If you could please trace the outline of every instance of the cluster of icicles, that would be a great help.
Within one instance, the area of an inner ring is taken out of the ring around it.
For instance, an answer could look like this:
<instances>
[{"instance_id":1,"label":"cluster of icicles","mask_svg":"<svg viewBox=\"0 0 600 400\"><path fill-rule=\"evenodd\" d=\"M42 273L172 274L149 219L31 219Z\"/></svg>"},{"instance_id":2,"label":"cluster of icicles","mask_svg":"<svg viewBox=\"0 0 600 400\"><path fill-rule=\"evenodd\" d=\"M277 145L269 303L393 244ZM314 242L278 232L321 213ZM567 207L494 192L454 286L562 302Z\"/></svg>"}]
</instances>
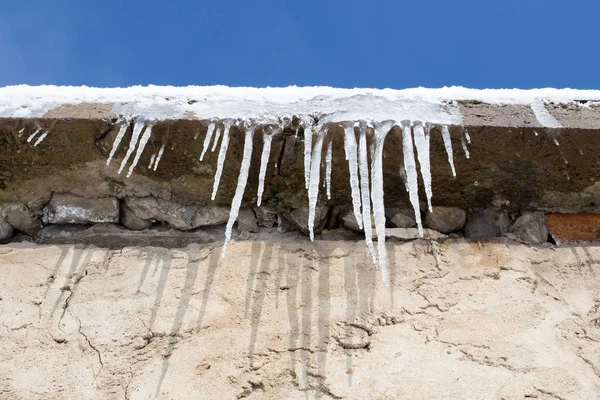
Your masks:
<instances>
[{"instance_id":1,"label":"cluster of icicles","mask_svg":"<svg viewBox=\"0 0 600 400\"><path fill-rule=\"evenodd\" d=\"M429 147L431 124L405 120L399 123L391 120L373 124L363 121L343 123L345 156L348 162L353 210L359 228L364 230L366 244L374 262L380 265L383 281L387 285L389 281L386 263L385 232L386 217L383 196L383 181L382 160L384 139L396 124L402 128L404 164L400 169L414 212L419 234L423 233L419 204L417 170L414 152L416 148L422 179L424 183L428 209L432 211L431 201L432 195ZM231 126L239 123L245 130L243 157L225 234L222 258L231 239L232 229L237 219L248 179L250 163L253 149L253 137L257 128L256 124L228 119L221 121L210 121L199 158L201 162L209 148L214 152L221 138L211 200L215 200L229 145ZM304 130L304 152L305 184L308 191L309 211L308 224L311 242L314 239L314 227L315 213L319 191L322 155L324 139L328 132L328 124L315 125L312 120L302 119L300 124ZM119 173L123 172L133 154L133 159L126 176L131 176L151 136L154 123L138 119L134 124L130 145L119 167ZM273 137L283 131L287 121L279 125L262 128L263 143L256 205L261 206L265 178ZM327 198L331 196L332 144L329 140L325 157ZM448 127L444 125L441 130L452 174L456 176L453 160L453 153ZM107 161L109 165L125 135L129 124L122 123ZM165 149L164 142L157 154L153 154L148 168L156 171ZM367 147L367 128L373 129L374 135L370 148ZM377 252L373 244L372 214L377 238ZM316 133L316 143L312 143L313 133ZM358 128L358 144L354 129ZM371 152L371 166L367 161ZM466 149L464 138L462 146ZM467 133L465 138L470 141Z\"/></svg>"}]
</instances>

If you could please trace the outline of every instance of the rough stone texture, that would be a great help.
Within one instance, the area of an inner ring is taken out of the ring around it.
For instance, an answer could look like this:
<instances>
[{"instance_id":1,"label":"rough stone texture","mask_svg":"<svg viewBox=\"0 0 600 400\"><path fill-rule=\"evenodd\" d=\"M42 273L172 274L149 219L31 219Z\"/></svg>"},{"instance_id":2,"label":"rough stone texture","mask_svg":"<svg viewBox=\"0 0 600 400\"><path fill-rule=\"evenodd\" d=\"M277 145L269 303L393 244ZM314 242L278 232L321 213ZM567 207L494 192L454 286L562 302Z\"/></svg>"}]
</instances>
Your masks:
<instances>
[{"instance_id":1,"label":"rough stone texture","mask_svg":"<svg viewBox=\"0 0 600 400\"><path fill-rule=\"evenodd\" d=\"M14 228L1 216L0 217L0 241L5 240L9 238L13 235Z\"/></svg>"},{"instance_id":2,"label":"rough stone texture","mask_svg":"<svg viewBox=\"0 0 600 400\"><path fill-rule=\"evenodd\" d=\"M358 227L358 224L355 216L353 212L348 212L343 215L340 219L340 220L342 224L345 228L350 229L356 232L361 232L365 231L363 229ZM373 227L375 226L375 222L373 216L371 216L371 222Z\"/></svg>"},{"instance_id":3,"label":"rough stone texture","mask_svg":"<svg viewBox=\"0 0 600 400\"><path fill-rule=\"evenodd\" d=\"M432 229L446 234L458 231L462 229L466 222L466 212L460 208L452 207L437 207L433 207L433 212L427 212L425 219L425 226Z\"/></svg>"},{"instance_id":4,"label":"rough stone texture","mask_svg":"<svg viewBox=\"0 0 600 400\"><path fill-rule=\"evenodd\" d=\"M529 244L540 244L548 241L548 229L545 218L543 213L525 213L518 218L512 226L509 232L517 237L520 240Z\"/></svg>"},{"instance_id":5,"label":"rough stone texture","mask_svg":"<svg viewBox=\"0 0 600 400\"><path fill-rule=\"evenodd\" d=\"M410 209L400 209L394 208L392 209L386 209L386 216L390 221L393 226L399 228L412 228L416 226L416 222L414 216L414 210Z\"/></svg>"},{"instance_id":6,"label":"rough stone texture","mask_svg":"<svg viewBox=\"0 0 600 400\"><path fill-rule=\"evenodd\" d=\"M0 217L3 217L10 225L16 229L26 233L31 234L41 228L41 217L29 210L25 204L0 204Z\"/></svg>"},{"instance_id":7,"label":"rough stone texture","mask_svg":"<svg viewBox=\"0 0 600 400\"><path fill-rule=\"evenodd\" d=\"M194 204L185 204L177 202L165 200L153 197L128 197L125 201L128 208L139 218L147 220L155 220L163 222L173 228L185 231L194 229L200 227L223 224L227 222L229 217L229 209L221 206L213 206L209 205L205 206Z\"/></svg>"},{"instance_id":8,"label":"rough stone texture","mask_svg":"<svg viewBox=\"0 0 600 400\"><path fill-rule=\"evenodd\" d=\"M420 238L417 228L386 228L385 234L386 238L405 241L412 240ZM428 239L436 240L440 240L446 238L447 236L437 231L429 229L423 229L423 238ZM373 232L373 237L377 236L375 229Z\"/></svg>"},{"instance_id":9,"label":"rough stone texture","mask_svg":"<svg viewBox=\"0 0 600 400\"><path fill-rule=\"evenodd\" d=\"M271 228L275 226L277 222L277 217L278 219L277 213L275 210L265 206L255 207L253 209L255 213L257 220L258 225L264 227Z\"/></svg>"},{"instance_id":10,"label":"rough stone texture","mask_svg":"<svg viewBox=\"0 0 600 400\"><path fill-rule=\"evenodd\" d=\"M477 240L502 236L509 231L510 225L509 217L504 213L493 210L487 209L470 216L465 227L465 236L470 239Z\"/></svg>"},{"instance_id":11,"label":"rough stone texture","mask_svg":"<svg viewBox=\"0 0 600 400\"><path fill-rule=\"evenodd\" d=\"M600 129L600 107L597 103L589 106L586 101L586 104L548 104L545 106L548 111L552 115L565 127L583 129ZM583 100L594 100L598 101L598 99L580 99Z\"/></svg>"},{"instance_id":12,"label":"rough stone texture","mask_svg":"<svg viewBox=\"0 0 600 400\"><path fill-rule=\"evenodd\" d=\"M296 226L296 228L306 235L309 235L308 225L309 207L303 207L301 208L292 210L291 212L282 214L283 217ZM315 217L313 230L315 234L319 233L324 228L328 218L329 208L322 206L317 206L315 210Z\"/></svg>"},{"instance_id":13,"label":"rough stone texture","mask_svg":"<svg viewBox=\"0 0 600 400\"><path fill-rule=\"evenodd\" d=\"M254 211L251 209L241 209L238 216L237 221L237 228L239 232L246 232L255 233L259 231L257 220Z\"/></svg>"},{"instance_id":14,"label":"rough stone texture","mask_svg":"<svg viewBox=\"0 0 600 400\"><path fill-rule=\"evenodd\" d=\"M152 221L149 219L144 219L140 218L127 206L126 202L122 202L121 205L120 221L122 225L123 225L129 229L138 231L148 229L152 226Z\"/></svg>"},{"instance_id":15,"label":"rough stone texture","mask_svg":"<svg viewBox=\"0 0 600 400\"><path fill-rule=\"evenodd\" d=\"M554 239L559 242L575 242L582 241L587 242L600 240L600 214L591 214L587 213L577 214L565 214L553 213L551 214L546 214L546 220L550 232Z\"/></svg>"},{"instance_id":16,"label":"rough stone texture","mask_svg":"<svg viewBox=\"0 0 600 400\"><path fill-rule=\"evenodd\" d=\"M81 103L79 104L64 104L54 109L50 110L44 114L43 118L55 118L60 119L65 118L88 119L107 119L116 116L111 112L115 104L109 103Z\"/></svg>"},{"instance_id":17,"label":"rough stone texture","mask_svg":"<svg viewBox=\"0 0 600 400\"><path fill-rule=\"evenodd\" d=\"M530 106L525 105L505 104L490 104L474 101L461 101L459 104L465 125L471 125L475 126L479 125L488 126L511 127L541 127L541 126Z\"/></svg>"},{"instance_id":18,"label":"rough stone texture","mask_svg":"<svg viewBox=\"0 0 600 400\"><path fill-rule=\"evenodd\" d=\"M119 201L115 198L86 198L71 194L65 193L55 193L48 204L44 207L42 220L46 224L79 224L102 223L115 223L119 221Z\"/></svg>"},{"instance_id":19,"label":"rough stone texture","mask_svg":"<svg viewBox=\"0 0 600 400\"><path fill-rule=\"evenodd\" d=\"M0 247L0 355L0 399L178 399L217 398L284 399L329 398L361 399L376 398L413 399L596 399L600 390L600 281L600 247L532 248L510 242L476 244L461 240L450 243L411 242L387 244L391 286L382 285L379 269L359 242L247 242L230 244L225 260L220 257L221 246L191 246L185 249L129 248L109 251L93 247L12 245Z\"/></svg>"}]
</instances>

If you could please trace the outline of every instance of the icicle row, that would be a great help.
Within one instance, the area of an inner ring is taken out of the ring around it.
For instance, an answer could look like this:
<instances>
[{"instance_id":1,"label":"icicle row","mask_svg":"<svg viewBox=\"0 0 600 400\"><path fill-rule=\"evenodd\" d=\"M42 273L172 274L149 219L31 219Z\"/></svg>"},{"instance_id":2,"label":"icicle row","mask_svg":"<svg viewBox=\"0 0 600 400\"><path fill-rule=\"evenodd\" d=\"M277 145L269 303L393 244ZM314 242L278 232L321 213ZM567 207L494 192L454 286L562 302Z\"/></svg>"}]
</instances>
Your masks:
<instances>
[{"instance_id":1,"label":"icicle row","mask_svg":"<svg viewBox=\"0 0 600 400\"><path fill-rule=\"evenodd\" d=\"M448 159L448 161L450 165L453 177L456 177L456 173L454 164L453 159L453 151L452 146L451 139L448 127L447 125L443 125L442 128L442 137L446 151Z\"/></svg>"},{"instance_id":2,"label":"icicle row","mask_svg":"<svg viewBox=\"0 0 600 400\"><path fill-rule=\"evenodd\" d=\"M132 174L134 169L138 163L147 143L150 139L153 127L153 124L149 124L146 128L139 142L136 154L127 174L128 179Z\"/></svg>"},{"instance_id":3,"label":"icicle row","mask_svg":"<svg viewBox=\"0 0 600 400\"><path fill-rule=\"evenodd\" d=\"M406 172L409 191L409 198L414 210L416 223L417 223L419 236L422 236L423 234L419 202L416 164L414 156L413 141L410 122L411 121L405 120L402 123L402 127L404 166Z\"/></svg>"},{"instance_id":4,"label":"icicle row","mask_svg":"<svg viewBox=\"0 0 600 400\"><path fill-rule=\"evenodd\" d=\"M200 157L200 161L203 161L203 159L209 147L215 128L215 124L216 123L212 122L208 125L207 132L203 145L203 149Z\"/></svg>"},{"instance_id":5,"label":"icicle row","mask_svg":"<svg viewBox=\"0 0 600 400\"><path fill-rule=\"evenodd\" d=\"M231 204L230 215L226 226L225 239L222 251L222 258L226 257L225 256L227 246L231 239L231 236L233 225L237 219L248 178L250 163L252 154L253 142L253 137L255 129L254 127L248 127L245 132L245 138L242 162L238 178L235 194ZM226 125L226 132L223 141L227 135L228 137L228 130Z\"/></svg>"},{"instance_id":6,"label":"icicle row","mask_svg":"<svg viewBox=\"0 0 600 400\"><path fill-rule=\"evenodd\" d=\"M326 183L327 197L329 201L331 198L331 184L332 162L332 141L329 141L326 154Z\"/></svg>"},{"instance_id":7,"label":"icicle row","mask_svg":"<svg viewBox=\"0 0 600 400\"><path fill-rule=\"evenodd\" d=\"M428 209L431 213L432 209L431 199L432 195L431 175L430 166L430 146L429 135L425 133L424 127L420 121L415 121L413 129L415 146L417 150L417 154L419 162L421 175L424 183L427 201Z\"/></svg>"},{"instance_id":8,"label":"icicle row","mask_svg":"<svg viewBox=\"0 0 600 400\"><path fill-rule=\"evenodd\" d=\"M129 147L125 156L121 163L118 173L121 174L125 167L134 150L137 144L144 125L142 122L136 122L133 129L132 136Z\"/></svg>"},{"instance_id":9,"label":"icicle row","mask_svg":"<svg viewBox=\"0 0 600 400\"><path fill-rule=\"evenodd\" d=\"M372 241L372 229L370 204L369 181L368 154L366 135L367 131L367 126L365 121L360 121L359 124L360 129L359 148L360 182L362 202L362 217L366 244L371 254L373 262L376 263L376 256L374 247Z\"/></svg>"},{"instance_id":10,"label":"icicle row","mask_svg":"<svg viewBox=\"0 0 600 400\"><path fill-rule=\"evenodd\" d=\"M351 193L353 205L353 210L359 229L362 229L363 225L361 210L360 186L358 174L357 143L352 124L346 124L344 127L345 140L344 145L349 167L350 181Z\"/></svg>"},{"instance_id":11,"label":"icicle row","mask_svg":"<svg viewBox=\"0 0 600 400\"><path fill-rule=\"evenodd\" d=\"M227 120L225 124L222 140L217 163L217 168L214 181L213 192L211 198L214 201L217 193L219 184L223 169L225 160L230 138L229 137L230 129L233 121ZM219 135L219 131L217 131L217 135Z\"/></svg>"},{"instance_id":12,"label":"icicle row","mask_svg":"<svg viewBox=\"0 0 600 400\"><path fill-rule=\"evenodd\" d=\"M320 176L321 158L322 147L325 134L327 133L327 128L324 127L319 131L317 141L312 152L312 159L310 162L310 179L308 188L309 208L308 227L311 241L314 241L314 223L316 211L316 207L318 196Z\"/></svg>"}]
</instances>

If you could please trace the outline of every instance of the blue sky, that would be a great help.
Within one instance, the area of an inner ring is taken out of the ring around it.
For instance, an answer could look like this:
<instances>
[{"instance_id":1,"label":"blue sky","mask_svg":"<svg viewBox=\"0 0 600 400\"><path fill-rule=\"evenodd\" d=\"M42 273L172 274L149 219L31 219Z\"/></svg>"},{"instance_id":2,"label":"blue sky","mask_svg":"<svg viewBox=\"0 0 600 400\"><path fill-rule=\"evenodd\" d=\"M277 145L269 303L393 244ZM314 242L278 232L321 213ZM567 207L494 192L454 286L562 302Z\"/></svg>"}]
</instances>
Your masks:
<instances>
[{"instance_id":1,"label":"blue sky","mask_svg":"<svg viewBox=\"0 0 600 400\"><path fill-rule=\"evenodd\" d=\"M419 86L434 87L457 85L479 88L547 87L600 88L600 1L596 0L371 0L367 1L349 0L258 0L254 1L228 0L166 1L142 0L5 0L0 2L0 86L24 83L101 86L159 85L300 86L324 85L342 87L402 88Z\"/></svg>"}]
</instances>

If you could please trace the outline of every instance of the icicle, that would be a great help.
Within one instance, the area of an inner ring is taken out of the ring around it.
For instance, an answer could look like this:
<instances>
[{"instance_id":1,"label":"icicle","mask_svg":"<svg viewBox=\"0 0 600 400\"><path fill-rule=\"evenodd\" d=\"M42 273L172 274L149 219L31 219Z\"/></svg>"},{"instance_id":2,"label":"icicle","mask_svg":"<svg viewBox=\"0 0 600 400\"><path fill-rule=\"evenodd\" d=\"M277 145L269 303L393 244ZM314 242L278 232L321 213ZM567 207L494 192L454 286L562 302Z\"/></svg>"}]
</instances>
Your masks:
<instances>
[{"instance_id":1,"label":"icicle","mask_svg":"<svg viewBox=\"0 0 600 400\"><path fill-rule=\"evenodd\" d=\"M113 146L105 165L109 165L117 150L126 132L128 125L129 124L125 123L121 125L121 126L113 144Z\"/></svg>"},{"instance_id":2,"label":"icicle","mask_svg":"<svg viewBox=\"0 0 600 400\"><path fill-rule=\"evenodd\" d=\"M38 146L47 136L49 133L49 131L46 131L40 136L36 142L35 141L34 147Z\"/></svg>"},{"instance_id":3,"label":"icicle","mask_svg":"<svg viewBox=\"0 0 600 400\"><path fill-rule=\"evenodd\" d=\"M470 145L471 143L471 139L469 134L467 130L465 130L465 136L468 144Z\"/></svg>"},{"instance_id":4,"label":"icicle","mask_svg":"<svg viewBox=\"0 0 600 400\"><path fill-rule=\"evenodd\" d=\"M331 198L331 184L332 162L332 141L329 141L327 149L326 158L326 179L327 197L329 201Z\"/></svg>"},{"instance_id":5,"label":"icicle","mask_svg":"<svg viewBox=\"0 0 600 400\"><path fill-rule=\"evenodd\" d=\"M324 138L327 132L327 127L325 126L319 130L317 141L312 152L312 160L310 160L310 179L308 188L309 208L309 212L308 225L311 241L314 241L314 223L316 210L316 206L318 197L320 176L321 158L322 147Z\"/></svg>"},{"instance_id":6,"label":"icicle","mask_svg":"<svg viewBox=\"0 0 600 400\"><path fill-rule=\"evenodd\" d=\"M344 125L344 133L345 135L344 146L349 167L350 181L351 193L353 205L353 210L359 229L362 229L362 225L360 187L358 173L357 147L356 138L354 132L353 126L350 122Z\"/></svg>"},{"instance_id":7,"label":"icicle","mask_svg":"<svg viewBox=\"0 0 600 400\"><path fill-rule=\"evenodd\" d=\"M156 171L160 161L163 155L165 149L166 143L166 142L162 144L161 148L160 148L153 167L153 171Z\"/></svg>"},{"instance_id":8,"label":"icicle","mask_svg":"<svg viewBox=\"0 0 600 400\"><path fill-rule=\"evenodd\" d=\"M464 138L461 138L461 142L464 153L465 153L466 159L468 159L470 158L470 154L466 143Z\"/></svg>"},{"instance_id":9,"label":"icicle","mask_svg":"<svg viewBox=\"0 0 600 400\"><path fill-rule=\"evenodd\" d=\"M376 263L376 256L374 247L372 241L372 230L370 205L369 180L368 155L366 135L367 131L367 126L365 121L360 121L359 124L360 129L359 148L360 182L362 202L362 214L363 226L365 234L365 241L372 257L373 263Z\"/></svg>"},{"instance_id":10,"label":"icicle","mask_svg":"<svg viewBox=\"0 0 600 400\"><path fill-rule=\"evenodd\" d=\"M131 165L127 174L128 179L132 174L134 169L138 163L147 143L150 139L153 127L153 124L149 124L146 128L139 142L137 150L133 161Z\"/></svg>"},{"instance_id":11,"label":"icicle","mask_svg":"<svg viewBox=\"0 0 600 400\"><path fill-rule=\"evenodd\" d=\"M151 157L150 162L148 166L148 169L152 169L156 157L156 153L153 153Z\"/></svg>"},{"instance_id":12,"label":"icicle","mask_svg":"<svg viewBox=\"0 0 600 400\"><path fill-rule=\"evenodd\" d=\"M406 120L402 121L403 139L403 145L404 167L406 172L409 191L409 198L414 210L416 223L417 223L419 236L422 236L423 232L421 220L420 208L419 204L418 185L416 166L414 155L413 142L411 131L410 121Z\"/></svg>"},{"instance_id":13,"label":"icicle","mask_svg":"<svg viewBox=\"0 0 600 400\"><path fill-rule=\"evenodd\" d=\"M37 135L41 130L41 128L39 128L28 137L27 142L30 143Z\"/></svg>"},{"instance_id":14,"label":"icicle","mask_svg":"<svg viewBox=\"0 0 600 400\"><path fill-rule=\"evenodd\" d=\"M219 140L222 132L222 128L219 126L216 131L216 132L215 138L211 149L211 153L215 151Z\"/></svg>"},{"instance_id":15,"label":"icicle","mask_svg":"<svg viewBox=\"0 0 600 400\"><path fill-rule=\"evenodd\" d=\"M23 134L25 130L24 126L23 128L22 128L18 131L18 135L20 138Z\"/></svg>"},{"instance_id":16,"label":"icicle","mask_svg":"<svg viewBox=\"0 0 600 400\"><path fill-rule=\"evenodd\" d=\"M544 127L549 128L562 128L562 125L546 108L543 101L539 100L541 101L536 101L530 105L531 108L534 113L536 118L540 124Z\"/></svg>"},{"instance_id":17,"label":"icicle","mask_svg":"<svg viewBox=\"0 0 600 400\"><path fill-rule=\"evenodd\" d=\"M305 181L305 186L307 190L309 187L311 168L311 162L312 140L312 127L309 123L305 122L303 126L304 126L304 159Z\"/></svg>"},{"instance_id":18,"label":"icicle","mask_svg":"<svg viewBox=\"0 0 600 400\"><path fill-rule=\"evenodd\" d=\"M200 157L200 161L203 161L205 154L209 147L215 128L215 123L211 122L208 127L206 136L203 145L203 149Z\"/></svg>"},{"instance_id":19,"label":"icicle","mask_svg":"<svg viewBox=\"0 0 600 400\"><path fill-rule=\"evenodd\" d=\"M395 123L394 121L386 121L375 127L374 144L374 152L372 156L371 185L371 198L373 205L373 211L378 244L378 259L382 275L383 282L387 287L389 284L389 278L387 268L387 256L385 244L385 226L386 220L384 202L383 177L382 157L385 138Z\"/></svg>"},{"instance_id":20,"label":"icicle","mask_svg":"<svg viewBox=\"0 0 600 400\"><path fill-rule=\"evenodd\" d=\"M222 258L226 257L225 256L227 246L231 239L231 236L233 225L237 219L248 178L250 163L252 154L253 142L253 137L255 129L254 127L248 127L245 132L245 138L243 156L236 189L234 197L232 201L229 218L226 226L225 239L222 251ZM228 134L228 128L226 124L226 132L223 140Z\"/></svg>"},{"instance_id":21,"label":"icicle","mask_svg":"<svg viewBox=\"0 0 600 400\"><path fill-rule=\"evenodd\" d=\"M270 160L270 154L273 136L283 131L283 126L273 132L263 132L263 147L261 157L261 162L259 174L259 182L257 194L257 206L261 207L262 201L262 197L264 189L264 182L266 174L269 158Z\"/></svg>"},{"instance_id":22,"label":"icicle","mask_svg":"<svg viewBox=\"0 0 600 400\"><path fill-rule=\"evenodd\" d=\"M136 122L134 126L131 139L130 144L124 159L123 159L119 169L117 173L121 174L123 170L135 148L139 139L141 132L145 125L141 122Z\"/></svg>"},{"instance_id":23,"label":"icicle","mask_svg":"<svg viewBox=\"0 0 600 400\"><path fill-rule=\"evenodd\" d=\"M227 151L229 143L229 134L232 123L232 120L226 120L224 129L223 136L217 162L217 168L214 181L213 192L211 197L211 201L215 199L220 181L221 176L223 169ZM219 135L219 129L216 134Z\"/></svg>"},{"instance_id":24,"label":"icicle","mask_svg":"<svg viewBox=\"0 0 600 400\"><path fill-rule=\"evenodd\" d=\"M453 151L452 146L451 139L448 127L447 125L443 125L442 128L442 136L445 148L447 153L448 161L450 165L452 171L453 177L456 177L456 173L454 164L453 159Z\"/></svg>"},{"instance_id":25,"label":"icicle","mask_svg":"<svg viewBox=\"0 0 600 400\"><path fill-rule=\"evenodd\" d=\"M421 174L424 183L428 206L428 210L432 213L432 206L431 202L432 194L431 178L430 163L430 146L429 135L425 133L424 127L420 121L415 121L413 129L415 146L417 150L417 154L419 162Z\"/></svg>"}]
</instances>

